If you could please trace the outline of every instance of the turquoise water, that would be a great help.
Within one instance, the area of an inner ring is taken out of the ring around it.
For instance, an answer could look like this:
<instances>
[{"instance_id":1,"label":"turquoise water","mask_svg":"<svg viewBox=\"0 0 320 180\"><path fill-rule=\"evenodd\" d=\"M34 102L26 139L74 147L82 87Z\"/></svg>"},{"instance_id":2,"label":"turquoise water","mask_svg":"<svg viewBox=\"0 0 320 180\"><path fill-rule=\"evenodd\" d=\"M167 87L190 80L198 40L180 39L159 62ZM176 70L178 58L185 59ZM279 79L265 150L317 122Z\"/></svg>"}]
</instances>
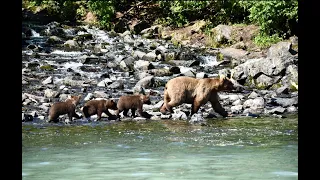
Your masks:
<instances>
[{"instance_id":1,"label":"turquoise water","mask_svg":"<svg viewBox=\"0 0 320 180\"><path fill-rule=\"evenodd\" d=\"M22 124L22 179L53 179L57 180L84 179L134 179L139 180L176 179L229 179L238 180L257 179L261 180L274 179L298 179L298 121L297 117L283 119L269 118L244 118L210 121L209 126L191 125L183 121L157 121L109 123L105 122L74 125Z\"/></svg>"}]
</instances>

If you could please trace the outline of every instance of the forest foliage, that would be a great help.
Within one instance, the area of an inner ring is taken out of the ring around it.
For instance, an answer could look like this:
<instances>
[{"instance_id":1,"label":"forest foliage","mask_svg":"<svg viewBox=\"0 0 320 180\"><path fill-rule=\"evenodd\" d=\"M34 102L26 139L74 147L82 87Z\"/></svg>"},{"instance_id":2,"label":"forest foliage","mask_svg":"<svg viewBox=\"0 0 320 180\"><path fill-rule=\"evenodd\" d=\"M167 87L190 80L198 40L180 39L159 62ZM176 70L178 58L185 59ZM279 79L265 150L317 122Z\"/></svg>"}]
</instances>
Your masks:
<instances>
[{"instance_id":1,"label":"forest foliage","mask_svg":"<svg viewBox=\"0 0 320 180\"><path fill-rule=\"evenodd\" d=\"M60 21L66 21L75 22L81 20L89 11L95 14L101 27L107 30L112 30L117 19L116 14L118 12L126 13L139 5L144 5L144 8L157 8L154 14L147 14L155 17L152 24L161 24L173 27L181 27L195 20L204 20L209 22L208 28L212 28L220 24L257 24L260 28L260 34L256 41L264 41L266 37L275 39L283 38L287 38L293 35L297 35L298 13L298 0L271 0L265 1L243 0L216 0L206 1L190 0L186 1L182 0L171 1L151 0L83 0L79 1L73 0L22 0L23 7L30 10L36 11L40 9L45 9L50 15L55 17Z\"/></svg>"}]
</instances>

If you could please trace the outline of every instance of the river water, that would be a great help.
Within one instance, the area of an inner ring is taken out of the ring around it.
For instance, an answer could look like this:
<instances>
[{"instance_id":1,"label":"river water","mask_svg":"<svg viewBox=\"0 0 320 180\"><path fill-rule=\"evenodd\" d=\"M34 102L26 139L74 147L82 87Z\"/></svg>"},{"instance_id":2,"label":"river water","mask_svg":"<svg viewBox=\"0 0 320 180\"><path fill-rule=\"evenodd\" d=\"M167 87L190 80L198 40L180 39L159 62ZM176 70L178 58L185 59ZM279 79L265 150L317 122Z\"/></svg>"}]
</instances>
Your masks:
<instances>
[{"instance_id":1,"label":"river water","mask_svg":"<svg viewBox=\"0 0 320 180\"><path fill-rule=\"evenodd\" d=\"M63 180L98 179L124 179L137 180L186 179L245 180L249 179L262 180L281 179L285 180L298 179L298 119L296 115L281 119L277 118L236 118L224 120L215 119L208 122L208 126L194 125L189 124L184 121L169 120L151 121L143 121L111 123L107 121L67 125L61 124L34 123L30 122L22 124L22 179L42 180L47 179Z\"/></svg>"}]
</instances>

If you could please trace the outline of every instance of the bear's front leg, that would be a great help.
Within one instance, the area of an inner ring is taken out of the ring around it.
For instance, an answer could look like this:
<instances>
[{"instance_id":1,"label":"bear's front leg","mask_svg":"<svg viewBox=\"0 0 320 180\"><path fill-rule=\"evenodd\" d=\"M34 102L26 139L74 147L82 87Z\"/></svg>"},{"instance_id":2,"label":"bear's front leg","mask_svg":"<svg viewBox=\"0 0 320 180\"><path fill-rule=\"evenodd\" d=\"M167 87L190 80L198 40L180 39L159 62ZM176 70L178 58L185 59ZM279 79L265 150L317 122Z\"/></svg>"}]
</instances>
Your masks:
<instances>
[{"instance_id":1,"label":"bear's front leg","mask_svg":"<svg viewBox=\"0 0 320 180\"><path fill-rule=\"evenodd\" d=\"M196 113L197 113L201 105L201 103L195 99L191 107L191 112L190 116L191 116Z\"/></svg>"},{"instance_id":2,"label":"bear's front leg","mask_svg":"<svg viewBox=\"0 0 320 180\"><path fill-rule=\"evenodd\" d=\"M136 117L135 113L136 109L134 108L132 108L131 111L132 117L135 118Z\"/></svg>"},{"instance_id":3,"label":"bear's front leg","mask_svg":"<svg viewBox=\"0 0 320 180\"><path fill-rule=\"evenodd\" d=\"M101 119L102 112L103 111L99 110L97 112L97 121L100 121Z\"/></svg>"},{"instance_id":4,"label":"bear's front leg","mask_svg":"<svg viewBox=\"0 0 320 180\"><path fill-rule=\"evenodd\" d=\"M128 117L128 113L129 109L124 109L123 111L123 115L126 117Z\"/></svg>"},{"instance_id":5,"label":"bear's front leg","mask_svg":"<svg viewBox=\"0 0 320 180\"><path fill-rule=\"evenodd\" d=\"M74 111L73 110L72 117L76 117L74 118L79 119L82 118Z\"/></svg>"},{"instance_id":6,"label":"bear's front leg","mask_svg":"<svg viewBox=\"0 0 320 180\"><path fill-rule=\"evenodd\" d=\"M212 107L215 111L216 112L220 114L221 116L226 117L228 116L228 114L225 110L221 105L219 102L220 101L213 101L215 102L211 102L212 106Z\"/></svg>"},{"instance_id":7,"label":"bear's front leg","mask_svg":"<svg viewBox=\"0 0 320 180\"><path fill-rule=\"evenodd\" d=\"M107 108L104 112L106 114L110 117L113 116L108 110Z\"/></svg>"}]
</instances>

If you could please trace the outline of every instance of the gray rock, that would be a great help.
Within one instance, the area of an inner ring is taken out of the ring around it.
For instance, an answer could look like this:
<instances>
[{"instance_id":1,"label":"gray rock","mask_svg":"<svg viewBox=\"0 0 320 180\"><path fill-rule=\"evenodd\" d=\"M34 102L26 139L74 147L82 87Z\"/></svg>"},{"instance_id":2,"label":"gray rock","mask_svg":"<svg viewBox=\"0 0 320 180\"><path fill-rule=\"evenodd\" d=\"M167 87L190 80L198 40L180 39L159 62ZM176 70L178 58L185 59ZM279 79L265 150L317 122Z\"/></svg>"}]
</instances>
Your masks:
<instances>
[{"instance_id":1,"label":"gray rock","mask_svg":"<svg viewBox=\"0 0 320 180\"><path fill-rule=\"evenodd\" d=\"M173 74L169 69L163 68L158 68L160 69L156 68L158 69L152 69L147 71L147 73L148 73L154 76L160 76L158 77L167 76L172 76Z\"/></svg>"},{"instance_id":2,"label":"gray rock","mask_svg":"<svg viewBox=\"0 0 320 180\"><path fill-rule=\"evenodd\" d=\"M259 94L254 91L252 91L248 97L248 98L253 99L257 98L258 96L259 98Z\"/></svg>"},{"instance_id":3,"label":"gray rock","mask_svg":"<svg viewBox=\"0 0 320 180\"><path fill-rule=\"evenodd\" d=\"M139 73L135 73L135 77L139 80L140 80L148 76L152 76L152 75L146 72L137 72Z\"/></svg>"},{"instance_id":4,"label":"gray rock","mask_svg":"<svg viewBox=\"0 0 320 180\"><path fill-rule=\"evenodd\" d=\"M68 40L64 43L64 47L68 48L69 49L76 50L80 47L77 41L73 40Z\"/></svg>"},{"instance_id":5,"label":"gray rock","mask_svg":"<svg viewBox=\"0 0 320 180\"><path fill-rule=\"evenodd\" d=\"M53 84L53 80L52 76L50 76L43 81L42 82L43 85L52 84Z\"/></svg>"},{"instance_id":6,"label":"gray rock","mask_svg":"<svg viewBox=\"0 0 320 180\"><path fill-rule=\"evenodd\" d=\"M201 123L206 122L206 121L202 115L198 113L196 113L192 115L189 121L191 123Z\"/></svg>"},{"instance_id":7,"label":"gray rock","mask_svg":"<svg viewBox=\"0 0 320 180\"><path fill-rule=\"evenodd\" d=\"M198 60L172 60L169 62L174 63L175 66L182 66L187 67L198 66L200 65L200 61Z\"/></svg>"},{"instance_id":8,"label":"gray rock","mask_svg":"<svg viewBox=\"0 0 320 180\"><path fill-rule=\"evenodd\" d=\"M187 71L181 74L184 76L192 77L196 77L196 73L194 71L190 70Z\"/></svg>"},{"instance_id":9,"label":"gray rock","mask_svg":"<svg viewBox=\"0 0 320 180\"><path fill-rule=\"evenodd\" d=\"M239 60L243 58L245 58L245 57L248 53L247 51L240 49L233 48L231 47L226 47L228 48L224 48L220 50L220 53L222 53L225 59L226 58L231 58Z\"/></svg>"},{"instance_id":10,"label":"gray rock","mask_svg":"<svg viewBox=\"0 0 320 180\"><path fill-rule=\"evenodd\" d=\"M64 85L74 86L78 86L82 87L84 85L85 81L81 80L73 80L72 77L68 76L64 78L62 82L63 82Z\"/></svg>"},{"instance_id":11,"label":"gray rock","mask_svg":"<svg viewBox=\"0 0 320 180\"><path fill-rule=\"evenodd\" d=\"M264 108L265 102L264 98L260 97L258 97L254 99L250 99L246 100L243 104L244 109L245 108L249 107L250 108Z\"/></svg>"},{"instance_id":12,"label":"gray rock","mask_svg":"<svg viewBox=\"0 0 320 180\"><path fill-rule=\"evenodd\" d=\"M161 100L160 101L153 105L153 109L158 109L159 110L162 106L164 102L165 101Z\"/></svg>"},{"instance_id":13,"label":"gray rock","mask_svg":"<svg viewBox=\"0 0 320 180\"><path fill-rule=\"evenodd\" d=\"M31 104L32 100L28 99L25 99L22 103L22 105L25 105L23 106ZM37 101L36 100L36 102L37 102Z\"/></svg>"},{"instance_id":14,"label":"gray rock","mask_svg":"<svg viewBox=\"0 0 320 180\"><path fill-rule=\"evenodd\" d=\"M56 36L50 36L47 40L46 42L49 44L58 44L63 42L61 38Z\"/></svg>"},{"instance_id":15,"label":"gray rock","mask_svg":"<svg viewBox=\"0 0 320 180\"><path fill-rule=\"evenodd\" d=\"M59 99L60 102L64 102L67 98L68 100L68 96L70 95L66 94L60 94Z\"/></svg>"},{"instance_id":16,"label":"gray rock","mask_svg":"<svg viewBox=\"0 0 320 180\"><path fill-rule=\"evenodd\" d=\"M124 89L124 85L122 81L114 81L116 82L112 82L109 86L108 84L108 88L113 89Z\"/></svg>"},{"instance_id":17,"label":"gray rock","mask_svg":"<svg viewBox=\"0 0 320 180\"><path fill-rule=\"evenodd\" d=\"M135 59L131 57L126 57L128 58L124 58L123 61L122 59L119 65L121 70L122 69L124 71L129 71L133 70L134 66Z\"/></svg>"},{"instance_id":18,"label":"gray rock","mask_svg":"<svg viewBox=\"0 0 320 180\"><path fill-rule=\"evenodd\" d=\"M271 58L275 57L278 58L276 57L287 56L291 56L292 54L290 53L291 47L291 43L289 42L278 42L278 43L273 45L269 48L267 53L267 57Z\"/></svg>"},{"instance_id":19,"label":"gray rock","mask_svg":"<svg viewBox=\"0 0 320 180\"><path fill-rule=\"evenodd\" d=\"M94 98L94 97L93 93L88 93L86 97L85 96L84 101L88 101Z\"/></svg>"},{"instance_id":20,"label":"gray rock","mask_svg":"<svg viewBox=\"0 0 320 180\"><path fill-rule=\"evenodd\" d=\"M144 60L138 60L134 62L134 66L133 66L135 71L143 71L151 69L154 69L155 68L153 64L148 61Z\"/></svg>"},{"instance_id":21,"label":"gray rock","mask_svg":"<svg viewBox=\"0 0 320 180\"><path fill-rule=\"evenodd\" d=\"M103 91L94 91L93 94L95 98L110 98L108 94L107 94Z\"/></svg>"},{"instance_id":22,"label":"gray rock","mask_svg":"<svg viewBox=\"0 0 320 180\"><path fill-rule=\"evenodd\" d=\"M111 79L107 78L103 79L105 80L100 81L97 85L97 86L102 87L106 87L113 82Z\"/></svg>"},{"instance_id":23,"label":"gray rock","mask_svg":"<svg viewBox=\"0 0 320 180\"><path fill-rule=\"evenodd\" d=\"M277 76L281 76L283 72L286 72L286 68L291 65L296 64L298 60L298 56L292 55L289 51L288 47L284 48L278 47L278 43L270 48L269 50L269 54L267 58L251 59L248 60L244 63L239 65L234 68L234 79L238 80L242 79L246 79L246 83L251 83L251 78L258 78L259 75L263 74L269 77Z\"/></svg>"},{"instance_id":24,"label":"gray rock","mask_svg":"<svg viewBox=\"0 0 320 180\"><path fill-rule=\"evenodd\" d=\"M136 84L135 87L137 87L150 88L154 86L155 82L154 76L148 76L144 78L139 80Z\"/></svg>"},{"instance_id":25,"label":"gray rock","mask_svg":"<svg viewBox=\"0 0 320 180\"><path fill-rule=\"evenodd\" d=\"M286 107L293 106L297 106L298 104L298 97L294 97L292 98L272 98L270 104L272 105Z\"/></svg>"},{"instance_id":26,"label":"gray rock","mask_svg":"<svg viewBox=\"0 0 320 180\"><path fill-rule=\"evenodd\" d=\"M123 38L123 40L126 44L127 43L131 45L133 45L135 41L134 40L131 35L127 34L129 35L125 35Z\"/></svg>"},{"instance_id":27,"label":"gray rock","mask_svg":"<svg viewBox=\"0 0 320 180\"><path fill-rule=\"evenodd\" d=\"M131 35L131 32L128 30L127 30L121 34L120 32L120 37L125 37L127 35Z\"/></svg>"},{"instance_id":28,"label":"gray rock","mask_svg":"<svg viewBox=\"0 0 320 180\"><path fill-rule=\"evenodd\" d=\"M133 53L133 57L137 59L142 59L143 56L147 54L146 53L138 50Z\"/></svg>"},{"instance_id":29,"label":"gray rock","mask_svg":"<svg viewBox=\"0 0 320 180\"><path fill-rule=\"evenodd\" d=\"M188 118L186 114L187 113L185 113L181 111L175 111L177 112L173 113L171 118L175 120L187 120Z\"/></svg>"},{"instance_id":30,"label":"gray rock","mask_svg":"<svg viewBox=\"0 0 320 180\"><path fill-rule=\"evenodd\" d=\"M28 98L28 96L24 94L22 94L22 102Z\"/></svg>"},{"instance_id":31,"label":"gray rock","mask_svg":"<svg viewBox=\"0 0 320 180\"><path fill-rule=\"evenodd\" d=\"M252 114L259 115L264 112L264 108L247 108L243 110L243 114Z\"/></svg>"},{"instance_id":32,"label":"gray rock","mask_svg":"<svg viewBox=\"0 0 320 180\"><path fill-rule=\"evenodd\" d=\"M215 35L214 37L214 41L219 43L223 43L232 39L231 38L232 27L230 26L220 24L220 25L217 26L211 30L214 34Z\"/></svg>"},{"instance_id":33,"label":"gray rock","mask_svg":"<svg viewBox=\"0 0 320 180\"><path fill-rule=\"evenodd\" d=\"M285 84L291 85L291 82L296 82L294 83L298 84L298 66L293 64L294 65L289 65L286 69L286 75L288 78L287 77L288 81L284 83L287 83Z\"/></svg>"},{"instance_id":34,"label":"gray rock","mask_svg":"<svg viewBox=\"0 0 320 180\"><path fill-rule=\"evenodd\" d=\"M207 78L209 76L207 74L203 72L200 72L196 74L196 78L203 79L203 78Z\"/></svg>"},{"instance_id":35,"label":"gray rock","mask_svg":"<svg viewBox=\"0 0 320 180\"><path fill-rule=\"evenodd\" d=\"M235 100L232 104L234 106L242 105L242 103L243 105L242 100L238 99L239 100Z\"/></svg>"},{"instance_id":36,"label":"gray rock","mask_svg":"<svg viewBox=\"0 0 320 180\"><path fill-rule=\"evenodd\" d=\"M158 46L155 50L160 52L165 53L169 50L168 49L162 45Z\"/></svg>"},{"instance_id":37,"label":"gray rock","mask_svg":"<svg viewBox=\"0 0 320 180\"><path fill-rule=\"evenodd\" d=\"M100 62L100 58L98 56L94 55L86 56L88 55L83 55L83 57L82 55L80 59L79 57L79 61L83 64L98 64Z\"/></svg>"},{"instance_id":38,"label":"gray rock","mask_svg":"<svg viewBox=\"0 0 320 180\"><path fill-rule=\"evenodd\" d=\"M170 114L166 114L168 115L161 114L160 118L163 119L169 119L173 116Z\"/></svg>"},{"instance_id":39,"label":"gray rock","mask_svg":"<svg viewBox=\"0 0 320 180\"><path fill-rule=\"evenodd\" d=\"M60 93L58 91L54 91L51 89L46 89L44 92L44 97L49 98L54 98L58 97Z\"/></svg>"},{"instance_id":40,"label":"gray rock","mask_svg":"<svg viewBox=\"0 0 320 180\"><path fill-rule=\"evenodd\" d=\"M142 60L151 61L153 61L160 60L156 54L154 53L156 52L151 51L153 52L150 52L146 54L142 57ZM160 57L161 59L161 56Z\"/></svg>"},{"instance_id":41,"label":"gray rock","mask_svg":"<svg viewBox=\"0 0 320 180\"><path fill-rule=\"evenodd\" d=\"M271 114L282 114L287 110L284 108L279 106L270 110L267 110L266 113Z\"/></svg>"},{"instance_id":42,"label":"gray rock","mask_svg":"<svg viewBox=\"0 0 320 180\"><path fill-rule=\"evenodd\" d=\"M262 74L256 79L256 83L255 83L257 87L262 88L264 88L272 86L274 84L275 80L272 78L263 74Z\"/></svg>"},{"instance_id":43,"label":"gray rock","mask_svg":"<svg viewBox=\"0 0 320 180\"><path fill-rule=\"evenodd\" d=\"M286 111L291 113L294 112L298 112L298 109L294 106L290 106L286 108Z\"/></svg>"},{"instance_id":44,"label":"gray rock","mask_svg":"<svg viewBox=\"0 0 320 180\"><path fill-rule=\"evenodd\" d=\"M277 89L276 90L275 92L278 94L288 94L289 92L288 86L283 86Z\"/></svg>"},{"instance_id":45,"label":"gray rock","mask_svg":"<svg viewBox=\"0 0 320 180\"><path fill-rule=\"evenodd\" d=\"M236 105L231 107L231 112L235 114L239 114L242 113L243 107L243 105Z\"/></svg>"}]
</instances>

